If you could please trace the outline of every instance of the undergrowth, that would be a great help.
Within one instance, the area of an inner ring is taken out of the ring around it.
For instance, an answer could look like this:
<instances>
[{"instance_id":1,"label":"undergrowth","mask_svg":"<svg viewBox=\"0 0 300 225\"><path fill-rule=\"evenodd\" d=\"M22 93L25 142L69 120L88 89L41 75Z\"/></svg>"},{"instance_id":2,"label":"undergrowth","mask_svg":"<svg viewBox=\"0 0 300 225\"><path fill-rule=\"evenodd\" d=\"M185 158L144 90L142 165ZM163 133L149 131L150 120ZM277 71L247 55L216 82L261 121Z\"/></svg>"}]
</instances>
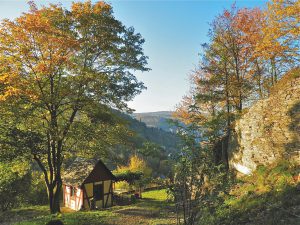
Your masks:
<instances>
[{"instance_id":1,"label":"undergrowth","mask_svg":"<svg viewBox=\"0 0 300 225\"><path fill-rule=\"evenodd\" d=\"M276 225L285 224L293 225L300 224L300 196L299 183L297 176L300 172L299 166L294 165L286 161L282 161L276 165L268 167L263 166L259 166L253 174L249 176L245 176L237 180L233 186L228 190L228 194L220 195L219 202L218 200L219 205L213 208L203 208L200 217L200 224L220 224L224 225L231 224L249 224Z\"/></svg>"}]
</instances>

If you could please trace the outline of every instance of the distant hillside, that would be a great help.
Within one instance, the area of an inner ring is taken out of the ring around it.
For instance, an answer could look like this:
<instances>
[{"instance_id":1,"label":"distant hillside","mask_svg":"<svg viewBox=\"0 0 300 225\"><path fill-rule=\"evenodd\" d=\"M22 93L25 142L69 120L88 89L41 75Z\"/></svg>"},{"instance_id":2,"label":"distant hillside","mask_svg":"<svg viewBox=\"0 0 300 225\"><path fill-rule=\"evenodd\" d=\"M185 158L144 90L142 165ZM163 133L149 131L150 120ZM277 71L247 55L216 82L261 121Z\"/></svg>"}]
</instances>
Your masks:
<instances>
[{"instance_id":1,"label":"distant hillside","mask_svg":"<svg viewBox=\"0 0 300 225\"><path fill-rule=\"evenodd\" d=\"M113 151L110 152L109 158L105 163L112 168L114 168L118 165L125 165L128 161L129 157L134 153L150 143L159 146L160 151L154 156L146 157L146 161L148 165L152 168L154 176L167 175L170 171L169 167L164 167L167 160L171 159L170 156L178 153L178 147L180 140L178 136L174 133L155 127L148 127L145 123L140 121L136 119L131 115L125 114L118 111L113 112L119 117L123 119L126 125L127 123L128 129L132 131L134 135L125 137L127 144L123 145L119 145L115 146Z\"/></svg>"},{"instance_id":2,"label":"distant hillside","mask_svg":"<svg viewBox=\"0 0 300 225\"><path fill-rule=\"evenodd\" d=\"M171 133L174 129L174 127L173 126L169 124L168 120L172 119L172 111L159 111L157 112L153 112L137 113L133 113L133 115L132 116L139 121L144 123L149 127L154 127L159 128L165 131L171 131Z\"/></svg>"},{"instance_id":3,"label":"distant hillside","mask_svg":"<svg viewBox=\"0 0 300 225\"><path fill-rule=\"evenodd\" d=\"M170 132L171 126L167 123L167 119L171 117L171 112L157 112L153 113L139 113L139 119L128 115L122 114L121 115L124 119L128 121L129 128L137 134L133 141L136 142L136 146L138 146L142 143L146 141L152 142L164 147L167 152L172 152L176 151L178 142L178 138L174 133ZM148 121L146 122L143 121Z\"/></svg>"}]
</instances>

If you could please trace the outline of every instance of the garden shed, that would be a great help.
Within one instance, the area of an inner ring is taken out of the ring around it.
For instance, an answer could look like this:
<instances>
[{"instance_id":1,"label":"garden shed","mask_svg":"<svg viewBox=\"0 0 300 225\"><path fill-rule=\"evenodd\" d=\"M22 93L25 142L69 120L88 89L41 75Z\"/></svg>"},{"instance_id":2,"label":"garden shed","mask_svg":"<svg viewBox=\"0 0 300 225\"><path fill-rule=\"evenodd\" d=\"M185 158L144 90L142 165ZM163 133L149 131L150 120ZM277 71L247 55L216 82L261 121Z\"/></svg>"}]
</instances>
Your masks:
<instances>
[{"instance_id":1,"label":"garden shed","mask_svg":"<svg viewBox=\"0 0 300 225\"><path fill-rule=\"evenodd\" d=\"M80 158L76 158L72 164L67 168L63 174L62 178L63 182L63 205L74 210L87 209L87 210L91 209L104 208L112 206L113 202L113 183L115 180L115 176L111 172L104 164L101 160L88 159Z\"/></svg>"}]
</instances>

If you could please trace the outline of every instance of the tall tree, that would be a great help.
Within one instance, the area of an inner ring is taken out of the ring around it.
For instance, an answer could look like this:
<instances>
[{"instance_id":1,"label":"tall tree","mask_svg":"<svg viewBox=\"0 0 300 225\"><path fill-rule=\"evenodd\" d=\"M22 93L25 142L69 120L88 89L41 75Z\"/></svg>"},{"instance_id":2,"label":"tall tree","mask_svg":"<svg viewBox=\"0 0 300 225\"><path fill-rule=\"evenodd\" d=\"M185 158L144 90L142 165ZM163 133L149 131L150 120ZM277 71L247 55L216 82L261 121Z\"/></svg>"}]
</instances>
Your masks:
<instances>
[{"instance_id":1,"label":"tall tree","mask_svg":"<svg viewBox=\"0 0 300 225\"><path fill-rule=\"evenodd\" d=\"M292 67L299 65L300 55L299 56L300 50L299 42L300 34L300 2L297 0L273 0L267 4L267 8L263 11L264 19L262 22L261 37L256 47L259 54L262 58L269 61L273 84L277 82L281 75L287 71Z\"/></svg>"},{"instance_id":2,"label":"tall tree","mask_svg":"<svg viewBox=\"0 0 300 225\"><path fill-rule=\"evenodd\" d=\"M243 104L245 100L248 96L248 73L247 69L248 65L248 59L249 51L243 51L243 44L245 44L241 42L241 31L234 26L237 15L237 10L234 4L230 10L226 10L214 20L210 34L211 39L212 43L211 45L216 53L219 57L218 61L222 61L226 64L226 68L220 76L227 76L228 80L231 84L231 97L234 103L235 109L240 112L243 108Z\"/></svg>"},{"instance_id":3,"label":"tall tree","mask_svg":"<svg viewBox=\"0 0 300 225\"><path fill-rule=\"evenodd\" d=\"M233 25L235 29L239 30L241 34L240 38L240 42L242 45L242 51L244 55L247 55L248 62L247 66L248 74L250 80L252 92L251 96L254 98L263 98L268 90L269 74L265 72L268 62L262 55L258 47L263 37L262 29L265 18L263 14L263 11L258 8L249 9L247 8L243 8L238 10Z\"/></svg>"},{"instance_id":4,"label":"tall tree","mask_svg":"<svg viewBox=\"0 0 300 225\"><path fill-rule=\"evenodd\" d=\"M187 124L182 133L184 148L177 162L173 190L177 207L180 211L179 215L184 215L184 224L194 224L196 216L201 218L201 208L205 203L202 195L206 177L209 182L213 177L222 176L222 170L216 170L212 173L215 168L215 163L225 162L228 170L227 146L225 141L230 141L229 137L234 124L234 120L238 119L243 109L251 106L255 101L268 95L271 86L275 84L280 77L283 71L290 70L294 67L299 66L299 36L300 2L296 0L272 0L265 10L244 8L239 10L233 6L230 10L226 10L213 21L209 35L211 41L203 46L203 57L200 61L199 66L192 75L191 93L185 96L175 112L175 116ZM220 184L221 190L226 191L226 182L231 180L224 177L215 184ZM208 199L208 205L212 206L216 199ZM211 181L207 187L214 187ZM208 218L204 216L205 222ZM200 199L197 201L197 194Z\"/></svg>"},{"instance_id":5,"label":"tall tree","mask_svg":"<svg viewBox=\"0 0 300 225\"><path fill-rule=\"evenodd\" d=\"M30 11L17 18L13 21L7 20L2 21L0 28L0 97L2 106L15 117L15 128L21 134L37 134L42 143L28 145L29 153L43 171L48 193L51 213L60 212L59 197L62 184L61 175L61 168L64 158L68 154L70 138L78 131L80 122L89 117L91 110L105 111L107 107L111 107L128 110L126 102L130 100L144 88L143 84L137 80L133 74L135 70L146 71L147 58L143 53L142 45L144 41L140 34L136 33L132 27L127 28L121 22L114 18L112 8L109 4L102 2L91 4L91 0L81 3L73 3L70 11L59 5L52 5L38 9L35 4L30 3Z\"/></svg>"}]
</instances>

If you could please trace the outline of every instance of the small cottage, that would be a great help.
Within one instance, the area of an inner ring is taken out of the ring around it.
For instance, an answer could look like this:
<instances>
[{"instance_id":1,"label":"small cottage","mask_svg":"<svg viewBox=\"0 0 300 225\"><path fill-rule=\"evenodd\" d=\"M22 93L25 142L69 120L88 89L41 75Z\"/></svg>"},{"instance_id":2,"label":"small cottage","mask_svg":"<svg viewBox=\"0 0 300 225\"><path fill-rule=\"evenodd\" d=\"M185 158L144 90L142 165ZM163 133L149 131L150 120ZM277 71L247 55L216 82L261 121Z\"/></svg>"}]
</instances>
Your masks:
<instances>
[{"instance_id":1,"label":"small cottage","mask_svg":"<svg viewBox=\"0 0 300 225\"><path fill-rule=\"evenodd\" d=\"M62 177L63 183L63 202L64 206L68 207L74 210L87 209L93 209L104 208L112 206L113 202L113 181L116 179L109 169L104 165L102 161L98 160L85 159L81 158L76 158L76 160L67 168Z\"/></svg>"}]
</instances>

